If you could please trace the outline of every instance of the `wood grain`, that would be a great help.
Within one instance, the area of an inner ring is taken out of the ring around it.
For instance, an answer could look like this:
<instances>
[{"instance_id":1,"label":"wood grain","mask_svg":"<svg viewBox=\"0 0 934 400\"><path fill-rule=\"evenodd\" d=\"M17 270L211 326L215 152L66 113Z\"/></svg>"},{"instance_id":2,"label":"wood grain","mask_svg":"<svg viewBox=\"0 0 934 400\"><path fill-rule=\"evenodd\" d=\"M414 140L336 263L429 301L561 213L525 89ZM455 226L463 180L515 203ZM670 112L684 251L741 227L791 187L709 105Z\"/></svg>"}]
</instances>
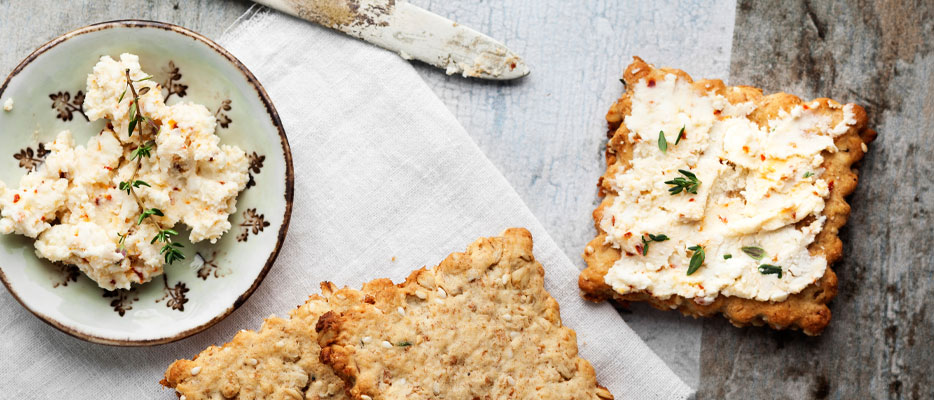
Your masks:
<instances>
[{"instance_id":1,"label":"wood grain","mask_svg":"<svg viewBox=\"0 0 934 400\"><path fill-rule=\"evenodd\" d=\"M806 98L827 97L864 105L879 135L859 169L861 183L850 200L852 215L841 235L844 245L844 260L835 266L840 284L839 296L830 304L834 319L821 337L809 338L797 332L776 332L760 328L735 329L719 318L704 322L699 398L853 399L858 398L926 399L934 397L934 379L929 371L934 363L934 320L929 313L934 307L934 252L931 248L934 174L932 130L934 118L934 2L823 2L791 1L777 4L744 0L738 3L731 66L731 83L761 86L767 91L786 91Z\"/></svg>"}]
</instances>

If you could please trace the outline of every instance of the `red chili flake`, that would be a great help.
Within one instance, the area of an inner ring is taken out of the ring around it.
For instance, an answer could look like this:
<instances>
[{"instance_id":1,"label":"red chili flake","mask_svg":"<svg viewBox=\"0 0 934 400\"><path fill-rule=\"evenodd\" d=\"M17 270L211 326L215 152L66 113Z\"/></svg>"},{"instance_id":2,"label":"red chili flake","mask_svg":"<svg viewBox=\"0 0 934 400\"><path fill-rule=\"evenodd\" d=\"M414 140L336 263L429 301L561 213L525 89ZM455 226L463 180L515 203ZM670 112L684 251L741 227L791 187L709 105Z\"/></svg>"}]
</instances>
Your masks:
<instances>
[{"instance_id":1,"label":"red chili flake","mask_svg":"<svg viewBox=\"0 0 934 400\"><path fill-rule=\"evenodd\" d=\"M516 63L512 63L511 62L510 67L511 70L516 68L517 66L517 64Z\"/></svg>"},{"instance_id":2,"label":"red chili flake","mask_svg":"<svg viewBox=\"0 0 934 400\"><path fill-rule=\"evenodd\" d=\"M719 116L721 114L721 110L714 110L713 114L714 112L714 116L715 115Z\"/></svg>"},{"instance_id":3,"label":"red chili flake","mask_svg":"<svg viewBox=\"0 0 934 400\"><path fill-rule=\"evenodd\" d=\"M702 290L704 290L704 286L702 284L698 284L698 287Z\"/></svg>"},{"instance_id":4,"label":"red chili flake","mask_svg":"<svg viewBox=\"0 0 934 400\"><path fill-rule=\"evenodd\" d=\"M614 226L615 226L616 219L615 216L612 216L611 221L611 225Z\"/></svg>"},{"instance_id":5,"label":"red chili flake","mask_svg":"<svg viewBox=\"0 0 934 400\"><path fill-rule=\"evenodd\" d=\"M647 84L648 87L653 87L657 84L656 83L654 79L650 79Z\"/></svg>"},{"instance_id":6,"label":"red chili flake","mask_svg":"<svg viewBox=\"0 0 934 400\"><path fill-rule=\"evenodd\" d=\"M803 104L803 109L806 110L810 109L809 108L809 106L805 104L804 106Z\"/></svg>"},{"instance_id":7,"label":"red chili flake","mask_svg":"<svg viewBox=\"0 0 934 400\"><path fill-rule=\"evenodd\" d=\"M143 279L143 277L142 273L137 270L136 267L133 267L132 269L135 274L139 277L140 281L144 280Z\"/></svg>"},{"instance_id":8,"label":"red chili flake","mask_svg":"<svg viewBox=\"0 0 934 400\"><path fill-rule=\"evenodd\" d=\"M20 199L20 195L18 194L14 194L13 199L13 203L17 203Z\"/></svg>"},{"instance_id":9,"label":"red chili flake","mask_svg":"<svg viewBox=\"0 0 934 400\"><path fill-rule=\"evenodd\" d=\"M632 253L627 251L626 254L626 255L632 257L630 256L635 256L635 253Z\"/></svg>"},{"instance_id":10,"label":"red chili flake","mask_svg":"<svg viewBox=\"0 0 934 400\"><path fill-rule=\"evenodd\" d=\"M220 184L223 185L226 183L223 181L219 181Z\"/></svg>"},{"instance_id":11,"label":"red chili flake","mask_svg":"<svg viewBox=\"0 0 934 400\"><path fill-rule=\"evenodd\" d=\"M691 198L690 197L689 202L694 202L695 200L695 198Z\"/></svg>"},{"instance_id":12,"label":"red chili flake","mask_svg":"<svg viewBox=\"0 0 934 400\"><path fill-rule=\"evenodd\" d=\"M34 194L37 194L37 189L34 189Z\"/></svg>"},{"instance_id":13,"label":"red chili flake","mask_svg":"<svg viewBox=\"0 0 934 400\"><path fill-rule=\"evenodd\" d=\"M641 245L636 245L635 248L637 252L637 254L641 254L643 251L643 246Z\"/></svg>"},{"instance_id":14,"label":"red chili flake","mask_svg":"<svg viewBox=\"0 0 934 400\"><path fill-rule=\"evenodd\" d=\"M833 190L834 186L834 181L830 181L828 184L828 188L829 190Z\"/></svg>"},{"instance_id":15,"label":"red chili flake","mask_svg":"<svg viewBox=\"0 0 934 400\"><path fill-rule=\"evenodd\" d=\"M105 166L103 167L109 171L112 171L113 169L114 168L107 166Z\"/></svg>"},{"instance_id":16,"label":"red chili flake","mask_svg":"<svg viewBox=\"0 0 934 400\"><path fill-rule=\"evenodd\" d=\"M718 215L718 217L723 223L727 223L727 219L724 217L720 215Z\"/></svg>"},{"instance_id":17,"label":"red chili flake","mask_svg":"<svg viewBox=\"0 0 934 400\"><path fill-rule=\"evenodd\" d=\"M632 234L631 232L627 232L624 234L624 238L628 239L629 238L633 235ZM615 219L614 220L615 222Z\"/></svg>"},{"instance_id":18,"label":"red chili flake","mask_svg":"<svg viewBox=\"0 0 934 400\"><path fill-rule=\"evenodd\" d=\"M43 216L39 219L43 222L47 221L46 220L45 216Z\"/></svg>"},{"instance_id":19,"label":"red chili flake","mask_svg":"<svg viewBox=\"0 0 934 400\"><path fill-rule=\"evenodd\" d=\"M760 155L760 159L763 161L767 160L765 159L767 158L763 155Z\"/></svg>"},{"instance_id":20,"label":"red chili flake","mask_svg":"<svg viewBox=\"0 0 934 400\"><path fill-rule=\"evenodd\" d=\"M112 200L112 196L109 194L104 197L109 201L110 200Z\"/></svg>"},{"instance_id":21,"label":"red chili flake","mask_svg":"<svg viewBox=\"0 0 934 400\"><path fill-rule=\"evenodd\" d=\"M749 151L749 147L747 146L743 146L742 148L745 153L748 153Z\"/></svg>"},{"instance_id":22,"label":"red chili flake","mask_svg":"<svg viewBox=\"0 0 934 400\"><path fill-rule=\"evenodd\" d=\"M100 198L95 198L94 202L96 206L99 206L100 204Z\"/></svg>"}]
</instances>

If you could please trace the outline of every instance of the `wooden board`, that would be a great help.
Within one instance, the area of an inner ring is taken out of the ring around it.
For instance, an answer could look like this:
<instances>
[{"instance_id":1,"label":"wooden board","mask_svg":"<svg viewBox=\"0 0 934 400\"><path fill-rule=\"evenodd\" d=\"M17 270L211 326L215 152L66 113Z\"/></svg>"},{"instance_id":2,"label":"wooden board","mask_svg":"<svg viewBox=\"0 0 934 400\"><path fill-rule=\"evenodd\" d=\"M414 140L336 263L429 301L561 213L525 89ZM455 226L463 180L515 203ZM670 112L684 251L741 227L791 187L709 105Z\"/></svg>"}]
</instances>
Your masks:
<instances>
[{"instance_id":1,"label":"wooden board","mask_svg":"<svg viewBox=\"0 0 934 400\"><path fill-rule=\"evenodd\" d=\"M811 3L806 1L762 2L745 0L738 2L731 63L731 83L764 87L767 92L783 90L806 98L825 97L862 104L869 112L871 124L880 133L859 169L861 183L850 200L852 215L841 235L846 256L835 266L840 282L839 294L831 304L833 319L821 337L809 338L797 332L776 332L761 328L734 329L720 318L705 321L702 341L699 398L850 399L875 398L934 399L934 316L934 253L932 249L934 201L934 51L934 2L890 2L846 1Z\"/></svg>"}]
</instances>

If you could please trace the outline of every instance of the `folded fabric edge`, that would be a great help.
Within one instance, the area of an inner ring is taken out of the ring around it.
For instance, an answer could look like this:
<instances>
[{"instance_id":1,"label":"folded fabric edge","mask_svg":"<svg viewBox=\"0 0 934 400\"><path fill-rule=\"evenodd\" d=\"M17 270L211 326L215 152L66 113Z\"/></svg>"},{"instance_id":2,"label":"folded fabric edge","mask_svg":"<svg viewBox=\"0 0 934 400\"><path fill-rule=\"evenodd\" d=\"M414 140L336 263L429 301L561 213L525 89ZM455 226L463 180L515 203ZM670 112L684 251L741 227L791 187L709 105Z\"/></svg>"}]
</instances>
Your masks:
<instances>
[{"instance_id":1,"label":"folded fabric edge","mask_svg":"<svg viewBox=\"0 0 934 400\"><path fill-rule=\"evenodd\" d=\"M476 153L482 156L482 162L493 175L510 189L509 194L521 205L522 211L531 222L531 226L527 226L531 231L536 232L535 242L544 248L551 246L555 249L559 261L572 268L576 275L578 271L569 257L563 252L538 219L531 211L502 173L486 156L458 122L462 134L466 136L467 141ZM218 41L220 43L228 43L243 35L253 32L261 32L272 23L277 12L264 6L253 5L224 30ZM669 376L668 384L661 387L656 387L657 392L672 394L681 399L692 398L694 391L676 375L639 336L632 332L639 342L638 346L654 358L654 362L666 369ZM425 92L434 97L428 100L444 104L433 90L422 80L422 84L426 86ZM615 310L611 310L625 329L630 329L622 318ZM446 118L456 121L455 117L446 106L443 106ZM602 307L613 308L609 304L604 303L595 307ZM624 393L613 393L623 399ZM641 395L637 393L628 393L632 395ZM598 371L598 378L602 371ZM608 370L601 373L608 374ZM658 381L652 383L657 385Z\"/></svg>"}]
</instances>

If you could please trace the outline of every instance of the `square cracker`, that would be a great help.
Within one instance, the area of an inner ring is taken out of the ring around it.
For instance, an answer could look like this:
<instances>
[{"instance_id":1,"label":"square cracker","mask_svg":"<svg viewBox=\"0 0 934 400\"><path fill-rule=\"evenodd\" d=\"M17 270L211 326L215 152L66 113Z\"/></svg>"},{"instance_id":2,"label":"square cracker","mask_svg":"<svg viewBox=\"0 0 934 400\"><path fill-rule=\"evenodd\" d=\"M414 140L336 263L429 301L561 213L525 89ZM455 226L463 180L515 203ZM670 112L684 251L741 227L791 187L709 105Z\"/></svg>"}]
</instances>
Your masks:
<instances>
[{"instance_id":1,"label":"square cracker","mask_svg":"<svg viewBox=\"0 0 934 400\"><path fill-rule=\"evenodd\" d=\"M406 399L411 398L486 399L612 399L612 395L597 384L593 367L578 355L575 332L561 324L558 304L544 289L544 268L533 258L531 234L525 229L509 229L501 237L483 238L475 242L463 253L452 253L436 268L415 270L402 284L394 285L389 279L378 279L365 284L362 290L340 289L326 282L322 287L332 309L320 317L317 326L322 361L331 366L347 383L347 391L354 399Z\"/></svg>"},{"instance_id":2,"label":"square cracker","mask_svg":"<svg viewBox=\"0 0 934 400\"><path fill-rule=\"evenodd\" d=\"M823 151L825 173L821 176L829 183L830 191L822 215L827 218L822 230L808 248L811 255L825 257L828 263L825 274L803 290L780 302L770 302L720 295L711 304L701 304L681 296L659 298L646 291L619 294L603 278L618 259L622 257L621 252L606 242L607 233L599 227L605 210L612 205L616 194L609 183L613 176L630 168L633 144L628 142L628 131L622 122L631 109L632 84L644 79L662 79L669 73L694 84L696 90L721 94L732 104L754 101L756 108L747 118L764 127L769 119L804 102L798 97L783 92L765 96L760 89L747 86L726 87L721 80L705 80L694 82L688 74L681 70L655 67L634 56L623 77L628 89L610 109L606 117L609 127L606 154L607 170L598 183L603 201L592 214L598 234L588 245L583 255L588 266L579 276L579 285L585 298L594 301L610 299L620 302L644 301L659 309L677 309L686 315L706 317L720 312L736 326L759 325L766 324L775 329L796 328L809 335L819 335L832 318L827 304L835 296L837 289L837 278L830 265L842 257L842 245L837 232L846 222L850 209L844 198L854 190L857 184L857 175L852 165L861 159L876 133L867 127L867 117L862 107L853 106L856 122L846 132L834 139L838 152ZM819 112L831 115L835 124L843 119L843 112L837 103L824 97L809 103L817 103Z\"/></svg>"}]
</instances>

